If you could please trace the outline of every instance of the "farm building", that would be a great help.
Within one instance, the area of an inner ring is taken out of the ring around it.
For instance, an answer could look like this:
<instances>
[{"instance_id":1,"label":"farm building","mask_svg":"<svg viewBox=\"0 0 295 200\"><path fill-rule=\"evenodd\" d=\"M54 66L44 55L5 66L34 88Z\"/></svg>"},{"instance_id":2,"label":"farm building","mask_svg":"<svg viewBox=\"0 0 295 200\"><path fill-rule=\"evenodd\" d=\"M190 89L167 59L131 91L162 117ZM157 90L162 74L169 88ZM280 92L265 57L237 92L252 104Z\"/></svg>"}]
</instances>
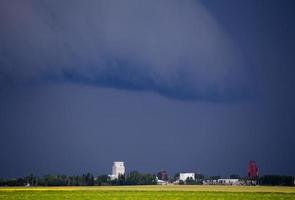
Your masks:
<instances>
[{"instance_id":1,"label":"farm building","mask_svg":"<svg viewBox=\"0 0 295 200\"><path fill-rule=\"evenodd\" d=\"M179 180L184 181L185 182L188 178L192 178L190 179L195 180L195 173L180 173L179 176Z\"/></svg>"},{"instance_id":2,"label":"farm building","mask_svg":"<svg viewBox=\"0 0 295 200\"><path fill-rule=\"evenodd\" d=\"M124 162L120 161L117 161L113 162L112 170L112 174L110 175L109 175L111 179L118 179L119 175L124 175L125 173L125 169Z\"/></svg>"}]
</instances>

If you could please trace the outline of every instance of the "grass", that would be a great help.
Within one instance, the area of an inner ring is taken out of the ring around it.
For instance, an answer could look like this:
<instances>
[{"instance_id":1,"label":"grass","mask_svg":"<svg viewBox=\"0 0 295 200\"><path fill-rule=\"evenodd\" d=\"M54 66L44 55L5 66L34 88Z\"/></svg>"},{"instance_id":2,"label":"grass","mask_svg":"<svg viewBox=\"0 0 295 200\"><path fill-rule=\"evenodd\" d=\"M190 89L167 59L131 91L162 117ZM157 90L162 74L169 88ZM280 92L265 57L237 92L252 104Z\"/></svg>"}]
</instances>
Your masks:
<instances>
[{"instance_id":1,"label":"grass","mask_svg":"<svg viewBox=\"0 0 295 200\"><path fill-rule=\"evenodd\" d=\"M282 200L286 199L295 200L295 187L266 187L258 186L254 187L240 186L113 186L111 187L35 187L37 188L14 187L0 188L0 199L10 200L31 199L42 200L49 199L47 200L56 199L71 199L76 200L80 199L103 200L107 199L116 200L126 199L131 200L150 200L154 199L181 200L186 199L199 200L223 199L221 200L234 199L267 199L274 200L278 199Z\"/></svg>"}]
</instances>

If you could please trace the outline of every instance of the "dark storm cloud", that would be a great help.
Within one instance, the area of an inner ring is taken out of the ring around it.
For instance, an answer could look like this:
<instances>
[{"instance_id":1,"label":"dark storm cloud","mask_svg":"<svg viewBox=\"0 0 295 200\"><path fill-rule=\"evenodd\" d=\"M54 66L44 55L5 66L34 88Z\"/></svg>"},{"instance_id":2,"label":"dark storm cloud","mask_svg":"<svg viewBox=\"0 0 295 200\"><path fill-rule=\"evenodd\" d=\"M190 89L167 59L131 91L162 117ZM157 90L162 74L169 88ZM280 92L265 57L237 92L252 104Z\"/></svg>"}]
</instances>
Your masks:
<instances>
[{"instance_id":1,"label":"dark storm cloud","mask_svg":"<svg viewBox=\"0 0 295 200\"><path fill-rule=\"evenodd\" d=\"M89 171L98 174L108 174L113 160L124 160L128 171L156 172L162 169L167 170L171 176L177 171L196 171L201 174L226 176L233 174L247 175L247 164L249 160L256 160L261 174L278 174L295 175L295 95L294 91L295 81L295 39L295 0L259 0L205 0L201 2L185 0L181 1L128 1L94 1L18 0L0 0L0 177L16 177L31 174L81 174ZM249 90L254 91L253 98L244 99ZM197 100L205 101L175 101L171 98ZM136 92L132 91L153 91L149 92ZM244 100L232 102L227 100ZM219 102L226 99L226 103Z\"/></svg>"},{"instance_id":2,"label":"dark storm cloud","mask_svg":"<svg viewBox=\"0 0 295 200\"><path fill-rule=\"evenodd\" d=\"M231 100L240 98L246 95L246 81L242 58L210 13L197 1L156 0L148 1L137 1L133 0L121 1L96 1L92 0L84 1L31 1L3 0L0 7L1 32L0 39L0 62L1 66L0 73L1 79L14 82L51 80L70 81L86 84L123 89L153 91L165 96L182 99Z\"/></svg>"}]
</instances>

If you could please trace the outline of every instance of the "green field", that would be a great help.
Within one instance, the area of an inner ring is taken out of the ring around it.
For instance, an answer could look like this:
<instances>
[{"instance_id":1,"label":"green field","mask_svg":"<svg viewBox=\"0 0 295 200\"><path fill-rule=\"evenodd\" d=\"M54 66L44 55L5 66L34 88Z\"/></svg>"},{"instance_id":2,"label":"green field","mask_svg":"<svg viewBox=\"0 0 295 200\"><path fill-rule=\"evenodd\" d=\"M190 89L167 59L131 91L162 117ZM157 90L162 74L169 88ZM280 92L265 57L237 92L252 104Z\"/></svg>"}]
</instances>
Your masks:
<instances>
[{"instance_id":1,"label":"green field","mask_svg":"<svg viewBox=\"0 0 295 200\"><path fill-rule=\"evenodd\" d=\"M111 187L47 187L25 188L21 187L9 188L0 188L0 199L10 200L33 199L39 200L52 199L70 199L79 200L77 199L102 200L108 199L117 200L125 199L132 200L137 200L141 199L145 200L160 199L178 200L189 199L211 200L216 199L224 200L231 199L274 199L279 199L281 200L286 199L295 200L295 187L264 187L258 186L254 187L242 186L113 186Z\"/></svg>"}]
</instances>

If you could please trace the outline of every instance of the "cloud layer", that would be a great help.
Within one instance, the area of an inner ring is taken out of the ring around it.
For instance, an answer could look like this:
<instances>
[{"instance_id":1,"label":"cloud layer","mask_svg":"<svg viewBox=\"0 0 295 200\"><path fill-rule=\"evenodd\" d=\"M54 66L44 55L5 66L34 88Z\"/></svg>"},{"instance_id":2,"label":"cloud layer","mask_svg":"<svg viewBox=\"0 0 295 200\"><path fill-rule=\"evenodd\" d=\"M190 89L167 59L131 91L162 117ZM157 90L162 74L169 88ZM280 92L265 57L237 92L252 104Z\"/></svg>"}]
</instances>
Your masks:
<instances>
[{"instance_id":1,"label":"cloud layer","mask_svg":"<svg viewBox=\"0 0 295 200\"><path fill-rule=\"evenodd\" d=\"M54 0L42 1L32 0L28 1L4 0L0 2L0 22L1 26L0 41L0 79L5 80L21 81L32 80L49 80L70 81L104 87L112 87L121 89L142 90L153 91L165 96L182 99L232 99L239 98L245 85L243 80L244 72L242 60L227 37L207 10L198 1L160 0L143 1L131 0L120 1L112 0L90 0L84 1L74 0L70 2Z\"/></svg>"}]
</instances>

